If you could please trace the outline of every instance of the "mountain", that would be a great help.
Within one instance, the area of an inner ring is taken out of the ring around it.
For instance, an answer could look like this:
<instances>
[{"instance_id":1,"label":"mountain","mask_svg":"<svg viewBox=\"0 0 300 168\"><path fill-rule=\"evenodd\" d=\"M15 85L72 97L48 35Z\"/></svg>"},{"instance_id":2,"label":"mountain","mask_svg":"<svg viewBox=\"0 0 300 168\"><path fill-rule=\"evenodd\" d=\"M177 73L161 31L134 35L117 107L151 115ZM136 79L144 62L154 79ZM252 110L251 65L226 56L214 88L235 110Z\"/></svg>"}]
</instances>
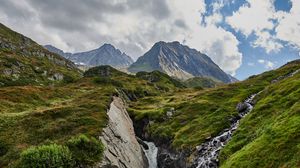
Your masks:
<instances>
[{"instance_id":1,"label":"mountain","mask_svg":"<svg viewBox=\"0 0 300 168\"><path fill-rule=\"evenodd\" d=\"M43 46L46 48L50 51L58 54L72 61L78 65L85 65L91 67L102 65L108 65L112 66L116 68L125 68L132 64L133 62L132 58L124 53L123 53L118 49L116 49L113 45L109 44L104 44L104 45L94 50L84 52L76 53L70 54L72 53L66 53L63 51L53 46L49 45Z\"/></svg>"},{"instance_id":2,"label":"mountain","mask_svg":"<svg viewBox=\"0 0 300 168\"><path fill-rule=\"evenodd\" d=\"M158 70L166 73L171 76L181 79L187 79L193 77L211 77L226 83L230 83L232 81L227 74L207 56L194 49L192 49L187 46L183 45L178 42L172 42L168 43L164 42L158 42L146 53L142 56L134 63L129 67L128 71L135 73L141 71L148 71Z\"/></svg>"},{"instance_id":3,"label":"mountain","mask_svg":"<svg viewBox=\"0 0 300 168\"><path fill-rule=\"evenodd\" d=\"M51 45L45 45L44 48L45 48L51 52L52 52L64 57L65 58L69 59L72 55L72 53L65 53L64 51L57 48Z\"/></svg>"},{"instance_id":4,"label":"mountain","mask_svg":"<svg viewBox=\"0 0 300 168\"><path fill-rule=\"evenodd\" d=\"M81 73L72 62L54 53L50 52L42 47L32 40L18 33L13 31L7 27L0 23L0 86L22 85L31 84L36 84L41 85L53 83L65 80L69 80L74 79L79 77Z\"/></svg>"},{"instance_id":5,"label":"mountain","mask_svg":"<svg viewBox=\"0 0 300 168\"><path fill-rule=\"evenodd\" d=\"M48 51L30 39L0 24L0 168L7 168L14 167L18 168L43 167L142 167L181 168L204 167L237 168L243 167L256 168L266 168L299 167L300 141L300 60L292 61L281 67L258 75L254 75L243 81L234 83L217 85L213 88L187 88L183 83L172 78L162 71L139 72L134 75L124 73L110 66L99 66L91 68L84 73L78 70L73 63L58 55ZM213 84L209 79L195 78L190 79L190 86Z\"/></svg>"}]
</instances>

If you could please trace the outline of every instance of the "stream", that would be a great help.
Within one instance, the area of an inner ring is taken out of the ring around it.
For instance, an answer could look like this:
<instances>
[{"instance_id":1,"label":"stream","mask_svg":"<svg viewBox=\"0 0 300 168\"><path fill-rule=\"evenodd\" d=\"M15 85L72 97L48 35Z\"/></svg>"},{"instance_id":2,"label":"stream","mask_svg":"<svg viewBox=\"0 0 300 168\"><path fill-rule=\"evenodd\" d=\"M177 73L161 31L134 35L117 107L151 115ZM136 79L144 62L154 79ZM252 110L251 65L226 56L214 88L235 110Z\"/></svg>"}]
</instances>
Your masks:
<instances>
[{"instance_id":1,"label":"stream","mask_svg":"<svg viewBox=\"0 0 300 168\"><path fill-rule=\"evenodd\" d=\"M244 107L245 105L245 109L243 112L239 113L239 119L235 121L232 124L230 128L224 130L222 133L206 142L201 145L196 147L198 152L198 156L199 156L194 163L193 167L200 168L214 168L218 167L218 158L219 152L231 138L233 133L237 128L239 124L240 119L241 119L247 115L253 108L253 100L257 94L253 94L243 102Z\"/></svg>"},{"instance_id":2,"label":"stream","mask_svg":"<svg viewBox=\"0 0 300 168\"><path fill-rule=\"evenodd\" d=\"M157 159L158 149L153 142L150 142L144 141L145 145L146 143L148 147L148 149L144 149L143 147L143 149L148 160L149 166L149 168L157 168Z\"/></svg>"}]
</instances>

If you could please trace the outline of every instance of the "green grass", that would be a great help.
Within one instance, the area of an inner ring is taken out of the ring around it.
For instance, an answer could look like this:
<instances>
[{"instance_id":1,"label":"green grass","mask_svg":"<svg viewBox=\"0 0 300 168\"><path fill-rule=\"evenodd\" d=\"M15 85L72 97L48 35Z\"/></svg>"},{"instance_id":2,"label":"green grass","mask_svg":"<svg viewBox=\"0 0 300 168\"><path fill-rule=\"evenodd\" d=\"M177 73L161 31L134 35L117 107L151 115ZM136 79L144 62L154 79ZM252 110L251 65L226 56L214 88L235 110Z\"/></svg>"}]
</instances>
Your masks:
<instances>
[{"instance_id":1,"label":"green grass","mask_svg":"<svg viewBox=\"0 0 300 168\"><path fill-rule=\"evenodd\" d=\"M299 133L300 125L300 77L300 73L295 76L287 79L275 84L269 86L262 92L254 109L245 119L243 119L237 131L228 145L222 150L221 159L222 167L300 167L300 160L299 156L300 152L300 131Z\"/></svg>"},{"instance_id":2,"label":"green grass","mask_svg":"<svg viewBox=\"0 0 300 168\"><path fill-rule=\"evenodd\" d=\"M244 81L208 89L198 88L185 88L183 84L158 71L139 73L135 76L125 74L107 66L92 68L84 74L85 77L81 78L81 72L76 69L55 63L47 57L40 57L36 54L30 55L30 52L41 51L46 54L51 54L33 41L5 27L0 24L0 40L12 45L16 49L6 48L0 48L0 117L0 167L15 167L22 159L22 153L41 147L41 151L52 151L53 147L43 145L56 144L60 146L65 146L72 141L73 145L77 160L82 160L78 156L92 158L79 154L83 151L78 147L77 142L96 142L92 140L100 135L108 120L106 112L110 104L112 95L119 95L129 102L128 111L136 122L148 118L151 122L147 129L152 138L156 140L168 140L174 149L191 149L204 142L206 138L216 136L224 129L230 127L230 119L238 115L236 105L252 94L263 91L256 99L257 103L253 111L242 120L238 129L229 143L220 153L221 167L300 167L300 132L300 104L299 100L300 94L300 74L273 84L274 79L300 69L300 61L292 62L277 70L266 72L260 75L253 76ZM55 73L63 74L66 78L62 81L52 81L48 79ZM14 70L13 75L3 75L8 70ZM175 111L172 117L167 117L167 111ZM52 55L55 60L64 60L56 55ZM88 138L73 139L83 134ZM196 85L204 83L197 81ZM47 70L47 75L42 74Z\"/></svg>"},{"instance_id":3,"label":"green grass","mask_svg":"<svg viewBox=\"0 0 300 168\"><path fill-rule=\"evenodd\" d=\"M193 88L200 88L198 89L205 88L212 88L222 85L222 82L211 78L203 77L193 77L195 78L191 78L185 81L184 80L184 84L188 87Z\"/></svg>"},{"instance_id":4,"label":"green grass","mask_svg":"<svg viewBox=\"0 0 300 168\"><path fill-rule=\"evenodd\" d=\"M10 165L14 165L19 158L21 152L29 147L43 144L52 141L59 144L63 144L71 137L83 133L89 136L98 137L101 133L102 128L106 127L107 119L106 111L111 100L111 95L115 92L112 86L99 87L88 80L84 79L76 84L70 84L66 86L56 87L38 87L34 86L12 87L0 88L0 104L1 108L0 119L0 142L4 143L8 149L6 153L0 157L0 167L6 167Z\"/></svg>"},{"instance_id":5,"label":"green grass","mask_svg":"<svg viewBox=\"0 0 300 168\"><path fill-rule=\"evenodd\" d=\"M216 88L203 90L191 89L186 89L181 91L177 91L173 93L167 93L156 96L144 98L137 102L132 102L130 105L129 111L136 121L142 120L144 118L149 118L153 123L148 127L148 131L154 139L170 139L173 148L180 149L187 149L192 148L204 142L206 138L216 136L224 129L230 127L230 119L238 115L236 109L236 105L252 94L256 93L264 89L270 85L272 80L278 77L289 73L300 68L300 63L292 63L284 67L275 71L266 72L261 75L252 77L245 81L222 86ZM176 112L172 118L167 118L166 115L168 108L174 108Z\"/></svg>"},{"instance_id":6,"label":"green grass","mask_svg":"<svg viewBox=\"0 0 300 168\"><path fill-rule=\"evenodd\" d=\"M81 71L76 68L74 64L58 55L50 52L30 39L18 33L11 30L0 23L0 40L1 44L0 51L0 87L9 86L41 85L47 85L65 82L69 82L78 79L81 75ZM64 81L55 80L51 80L55 74L59 74L64 76Z\"/></svg>"},{"instance_id":7,"label":"green grass","mask_svg":"<svg viewBox=\"0 0 300 168\"><path fill-rule=\"evenodd\" d=\"M72 137L84 134L89 137L97 138L101 135L103 127L106 127L108 118L106 113L111 101L111 97L118 94L125 98L130 95L136 96L136 98L141 98L150 95L158 95L165 92L160 90L148 81L137 78L131 75L127 75L119 72L116 73L112 68L111 75L106 77L101 77L97 71L83 78L70 83L63 83L59 85L49 86L36 86L32 85L22 86L12 86L0 88L0 157L0 167L13 167L19 162L21 153L31 147L36 146L46 145L50 142L60 145L66 144ZM103 67L99 67L101 70Z\"/></svg>"}]
</instances>

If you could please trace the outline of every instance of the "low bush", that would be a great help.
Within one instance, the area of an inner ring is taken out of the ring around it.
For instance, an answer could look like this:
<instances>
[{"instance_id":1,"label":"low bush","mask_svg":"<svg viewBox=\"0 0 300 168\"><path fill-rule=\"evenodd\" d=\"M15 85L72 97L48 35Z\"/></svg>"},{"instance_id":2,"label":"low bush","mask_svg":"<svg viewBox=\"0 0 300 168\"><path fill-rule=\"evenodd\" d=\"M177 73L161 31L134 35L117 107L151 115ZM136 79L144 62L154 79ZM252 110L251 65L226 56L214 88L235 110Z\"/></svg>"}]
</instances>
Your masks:
<instances>
[{"instance_id":1,"label":"low bush","mask_svg":"<svg viewBox=\"0 0 300 168\"><path fill-rule=\"evenodd\" d=\"M20 168L34 168L32 167L39 168L46 168L44 167L53 168L69 168L74 166L74 162L72 158L72 155L70 151L67 147L55 144L51 144L49 145L45 145L34 147L29 148L23 152L22 151L21 158L19 165Z\"/></svg>"},{"instance_id":2,"label":"low bush","mask_svg":"<svg viewBox=\"0 0 300 168\"><path fill-rule=\"evenodd\" d=\"M94 138L93 137L89 138L85 135L79 135L81 136L74 137L70 139L67 143L67 145L72 153L76 163L76 166L80 167L84 165L84 166L91 165L101 160L103 153L104 149L104 145L98 140Z\"/></svg>"},{"instance_id":3,"label":"low bush","mask_svg":"<svg viewBox=\"0 0 300 168\"><path fill-rule=\"evenodd\" d=\"M8 152L8 145L4 142L0 140L0 157L4 155Z\"/></svg>"}]
</instances>

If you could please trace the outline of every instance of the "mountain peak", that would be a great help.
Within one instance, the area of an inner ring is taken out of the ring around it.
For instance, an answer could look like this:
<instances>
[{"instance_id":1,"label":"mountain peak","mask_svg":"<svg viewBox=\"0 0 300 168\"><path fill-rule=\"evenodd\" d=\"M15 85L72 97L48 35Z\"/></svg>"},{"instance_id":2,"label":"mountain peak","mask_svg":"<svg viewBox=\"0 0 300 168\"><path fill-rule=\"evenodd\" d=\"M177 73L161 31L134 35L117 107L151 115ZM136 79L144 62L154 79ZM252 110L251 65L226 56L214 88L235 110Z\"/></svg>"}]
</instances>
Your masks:
<instances>
[{"instance_id":1,"label":"mountain peak","mask_svg":"<svg viewBox=\"0 0 300 168\"><path fill-rule=\"evenodd\" d=\"M61 50L51 45L45 45L44 47L48 49L50 51L58 54L64 56L64 57L69 59L75 63L79 65L85 65L93 67L94 66L104 65L108 65L112 66L116 68L123 68L127 67L133 63L133 62L132 58L124 53L123 53L118 49L117 49L112 45L108 43L104 44L98 48L90 51L83 52L71 54L72 53L65 53Z\"/></svg>"},{"instance_id":2,"label":"mountain peak","mask_svg":"<svg viewBox=\"0 0 300 168\"><path fill-rule=\"evenodd\" d=\"M187 79L193 77L210 77L222 81L226 83L230 83L231 81L227 74L207 56L194 49L188 47L184 45L177 41L169 42L160 41L160 42L155 43L153 47L133 64L130 66L129 71L133 72L146 71L151 72L149 71L158 70L164 72L171 76L181 79Z\"/></svg>"},{"instance_id":3,"label":"mountain peak","mask_svg":"<svg viewBox=\"0 0 300 168\"><path fill-rule=\"evenodd\" d=\"M99 48L112 49L116 49L112 44L106 43L104 44L100 47Z\"/></svg>"}]
</instances>

